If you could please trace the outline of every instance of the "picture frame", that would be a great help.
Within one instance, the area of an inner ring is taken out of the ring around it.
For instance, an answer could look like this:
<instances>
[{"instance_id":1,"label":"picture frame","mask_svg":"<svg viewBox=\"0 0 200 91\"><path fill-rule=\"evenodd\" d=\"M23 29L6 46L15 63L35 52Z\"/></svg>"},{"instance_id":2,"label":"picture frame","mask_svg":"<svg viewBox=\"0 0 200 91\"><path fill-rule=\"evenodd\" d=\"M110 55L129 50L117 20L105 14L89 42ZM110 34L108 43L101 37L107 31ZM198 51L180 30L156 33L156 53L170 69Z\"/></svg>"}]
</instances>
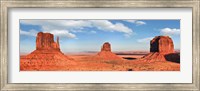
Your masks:
<instances>
[{"instance_id":1,"label":"picture frame","mask_svg":"<svg viewBox=\"0 0 200 91\"><path fill-rule=\"evenodd\" d=\"M134 0L128 1L130 0L113 0L109 1L101 0L103 1L93 0L84 0L86 1L78 0L59 0L57 1L49 0L1 0L1 22L0 26L1 30L0 38L1 36L0 49L0 54L1 52L0 58L0 62L1 66L0 70L1 88L2 91L15 90L54 90L90 90L92 91L97 90L104 90L102 91L111 90L190 90L199 91L200 89L199 79L200 75L200 68L199 64L200 56L200 49L199 41L200 38L199 33L200 35L199 29L200 23L199 25L200 18L199 13L200 15L200 1L198 0L174 0L176 1L160 0L156 1L152 0L137 0L139 1ZM8 31L8 15L8 10L11 8L131 8L129 7L136 8L192 8L192 16L193 20L192 29L193 27L192 34L192 42L193 40L192 48L192 68L193 70L192 83L178 83L174 84L170 83L158 83L154 84L146 83L126 83L128 84L122 83L115 84L107 83L76 83L78 84L72 83L74 84L68 83L63 84L47 83L43 84L23 83L18 84L12 83L8 83L8 59L9 61L8 53L9 55L8 46Z\"/></svg>"}]
</instances>

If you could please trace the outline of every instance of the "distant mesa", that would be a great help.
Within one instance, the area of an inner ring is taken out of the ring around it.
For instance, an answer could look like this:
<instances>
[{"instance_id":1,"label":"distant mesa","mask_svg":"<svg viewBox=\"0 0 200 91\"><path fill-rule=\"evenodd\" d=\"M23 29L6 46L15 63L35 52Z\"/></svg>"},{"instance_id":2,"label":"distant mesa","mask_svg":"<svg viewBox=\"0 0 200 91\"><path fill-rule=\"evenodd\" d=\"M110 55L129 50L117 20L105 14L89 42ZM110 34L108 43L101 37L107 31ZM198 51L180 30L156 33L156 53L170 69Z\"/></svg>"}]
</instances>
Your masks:
<instances>
[{"instance_id":1,"label":"distant mesa","mask_svg":"<svg viewBox=\"0 0 200 91\"><path fill-rule=\"evenodd\" d=\"M178 54L174 52L174 45L172 39L168 36L157 36L151 40L150 43L150 53L141 58L143 60L151 62L158 61L173 61L175 60L178 61L176 60L180 61L180 55L175 55Z\"/></svg>"},{"instance_id":2,"label":"distant mesa","mask_svg":"<svg viewBox=\"0 0 200 91\"><path fill-rule=\"evenodd\" d=\"M109 42L105 42L102 47L101 50L102 51L110 51L111 53L111 46Z\"/></svg>"},{"instance_id":3,"label":"distant mesa","mask_svg":"<svg viewBox=\"0 0 200 91\"><path fill-rule=\"evenodd\" d=\"M102 47L100 52L96 55L96 57L101 58L103 60L112 60L113 61L118 60L122 60L124 59L111 52L111 44L109 42L105 42Z\"/></svg>"}]
</instances>

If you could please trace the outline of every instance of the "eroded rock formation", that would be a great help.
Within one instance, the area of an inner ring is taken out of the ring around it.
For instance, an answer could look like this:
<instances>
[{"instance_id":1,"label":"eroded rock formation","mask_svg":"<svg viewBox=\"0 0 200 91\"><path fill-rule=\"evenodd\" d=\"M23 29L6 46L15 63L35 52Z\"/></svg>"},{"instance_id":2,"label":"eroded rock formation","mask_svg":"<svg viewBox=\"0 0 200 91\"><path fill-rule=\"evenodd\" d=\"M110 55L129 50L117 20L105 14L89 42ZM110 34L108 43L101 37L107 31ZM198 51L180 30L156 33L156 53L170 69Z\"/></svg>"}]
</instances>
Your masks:
<instances>
[{"instance_id":1,"label":"eroded rock formation","mask_svg":"<svg viewBox=\"0 0 200 91\"><path fill-rule=\"evenodd\" d=\"M107 42L105 43L104 43L101 49L101 51L110 51L111 53L111 45Z\"/></svg>"},{"instance_id":2,"label":"eroded rock formation","mask_svg":"<svg viewBox=\"0 0 200 91\"><path fill-rule=\"evenodd\" d=\"M143 60L151 62L158 61L170 61L175 60L179 61L180 60L180 56L179 55L175 55L177 53L174 53L174 45L172 39L168 36L157 36L151 40L150 43L150 53L141 58ZM168 55L172 55L173 53L173 56L168 57L170 56Z\"/></svg>"},{"instance_id":3,"label":"eroded rock formation","mask_svg":"<svg viewBox=\"0 0 200 91\"><path fill-rule=\"evenodd\" d=\"M70 61L74 59L68 57L61 52L60 49L59 43L59 39L57 36L57 42L54 42L54 38L53 34L40 32L37 34L36 41L36 50L35 50L29 54L22 58L21 57L22 61L20 61L20 69L31 70L38 69L43 69L40 67L52 66L52 67L57 65L58 66L63 66L67 63L71 64L75 63L72 61ZM27 69L26 68L27 66Z\"/></svg>"},{"instance_id":4,"label":"eroded rock formation","mask_svg":"<svg viewBox=\"0 0 200 91\"><path fill-rule=\"evenodd\" d=\"M53 34L40 32L37 34L36 41L36 50L60 50L59 43L59 37L57 37L57 42L54 42L54 38Z\"/></svg>"},{"instance_id":5,"label":"eroded rock formation","mask_svg":"<svg viewBox=\"0 0 200 91\"><path fill-rule=\"evenodd\" d=\"M111 46L109 42L105 42L102 47L101 50L102 51L98 53L97 56L98 57L102 59L103 60L108 60L113 61L118 60L122 60L124 59L111 52Z\"/></svg>"},{"instance_id":6,"label":"eroded rock formation","mask_svg":"<svg viewBox=\"0 0 200 91\"><path fill-rule=\"evenodd\" d=\"M150 45L150 52L157 52L165 54L172 53L174 52L174 45L172 39L168 36L157 36L151 40Z\"/></svg>"}]
</instances>

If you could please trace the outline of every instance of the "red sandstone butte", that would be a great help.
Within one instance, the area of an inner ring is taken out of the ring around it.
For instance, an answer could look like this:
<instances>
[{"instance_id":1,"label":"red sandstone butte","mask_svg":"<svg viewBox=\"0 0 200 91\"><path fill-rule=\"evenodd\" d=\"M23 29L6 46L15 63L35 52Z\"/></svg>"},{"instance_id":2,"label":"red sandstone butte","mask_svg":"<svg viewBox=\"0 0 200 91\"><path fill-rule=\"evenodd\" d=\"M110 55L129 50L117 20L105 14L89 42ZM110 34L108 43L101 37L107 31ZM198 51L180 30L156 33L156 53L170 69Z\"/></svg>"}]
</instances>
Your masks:
<instances>
[{"instance_id":1,"label":"red sandstone butte","mask_svg":"<svg viewBox=\"0 0 200 91\"><path fill-rule=\"evenodd\" d=\"M174 45L172 39L168 36L157 36L151 40L150 45L150 52L158 52L163 54L174 53Z\"/></svg>"},{"instance_id":2,"label":"red sandstone butte","mask_svg":"<svg viewBox=\"0 0 200 91\"><path fill-rule=\"evenodd\" d=\"M25 58L34 59L38 59L38 61L41 57L41 61L43 59L50 59L51 57L52 61L54 59L66 60L66 59L68 60L66 56L60 51L59 41L59 37L57 37L57 42L54 42L54 35L50 33L46 33L40 32L37 34L36 41L36 50L26 56Z\"/></svg>"},{"instance_id":3,"label":"red sandstone butte","mask_svg":"<svg viewBox=\"0 0 200 91\"><path fill-rule=\"evenodd\" d=\"M40 32L37 34L36 41L36 50L56 50L60 51L59 42L59 37L57 37L57 42L54 42L54 38L53 34Z\"/></svg>"},{"instance_id":4,"label":"red sandstone butte","mask_svg":"<svg viewBox=\"0 0 200 91\"><path fill-rule=\"evenodd\" d=\"M60 50L59 41L59 37L57 37L57 42L54 42L54 38L53 34L49 33L38 32L36 39L36 50L35 50L21 59L24 61L20 61L20 69L25 70L29 70L40 69L38 68L43 69L40 67L42 67L46 70L48 70L49 69L44 67L47 66L53 65L51 66L61 66L67 64L65 63L72 64L75 63L70 60L74 60L64 55Z\"/></svg>"},{"instance_id":5,"label":"red sandstone butte","mask_svg":"<svg viewBox=\"0 0 200 91\"><path fill-rule=\"evenodd\" d=\"M110 43L106 42L107 43L104 43L101 49L101 51L110 51L111 53L111 47Z\"/></svg>"},{"instance_id":6,"label":"red sandstone butte","mask_svg":"<svg viewBox=\"0 0 200 91\"><path fill-rule=\"evenodd\" d=\"M95 56L98 57L103 60L108 60L113 61L118 60L122 60L124 59L111 52L111 47L110 43L106 42L107 43L104 43L101 49L101 52L100 52Z\"/></svg>"},{"instance_id":7,"label":"red sandstone butte","mask_svg":"<svg viewBox=\"0 0 200 91\"><path fill-rule=\"evenodd\" d=\"M141 58L143 60L151 62L158 61L167 61L180 60L179 58L178 60L179 56L180 55L175 54L174 51L174 45L172 39L168 36L157 36L151 40L150 43L150 53Z\"/></svg>"}]
</instances>

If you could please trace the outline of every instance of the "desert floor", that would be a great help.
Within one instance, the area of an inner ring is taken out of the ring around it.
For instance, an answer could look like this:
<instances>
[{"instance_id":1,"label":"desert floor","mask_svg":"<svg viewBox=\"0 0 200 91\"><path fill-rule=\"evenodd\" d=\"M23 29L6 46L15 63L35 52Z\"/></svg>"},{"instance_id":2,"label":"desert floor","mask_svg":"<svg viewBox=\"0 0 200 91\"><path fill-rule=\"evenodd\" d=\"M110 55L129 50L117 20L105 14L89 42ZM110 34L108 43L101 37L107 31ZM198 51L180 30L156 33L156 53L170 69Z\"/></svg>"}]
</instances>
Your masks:
<instances>
[{"instance_id":1,"label":"desert floor","mask_svg":"<svg viewBox=\"0 0 200 91\"><path fill-rule=\"evenodd\" d=\"M36 60L33 62L31 62L27 65L26 65L21 62L26 61L21 55L20 70L23 71L40 71L38 70L47 71L180 71L180 63L171 62L167 61L147 62L143 60L142 61L139 59L145 55L117 55L123 58L125 60L110 60L108 61L100 60L93 58L92 60L92 57L96 54L82 54L80 55L67 55L67 57L72 59L74 60L67 61L63 61L55 60L51 61ZM39 61L41 62L36 62Z\"/></svg>"}]
</instances>

